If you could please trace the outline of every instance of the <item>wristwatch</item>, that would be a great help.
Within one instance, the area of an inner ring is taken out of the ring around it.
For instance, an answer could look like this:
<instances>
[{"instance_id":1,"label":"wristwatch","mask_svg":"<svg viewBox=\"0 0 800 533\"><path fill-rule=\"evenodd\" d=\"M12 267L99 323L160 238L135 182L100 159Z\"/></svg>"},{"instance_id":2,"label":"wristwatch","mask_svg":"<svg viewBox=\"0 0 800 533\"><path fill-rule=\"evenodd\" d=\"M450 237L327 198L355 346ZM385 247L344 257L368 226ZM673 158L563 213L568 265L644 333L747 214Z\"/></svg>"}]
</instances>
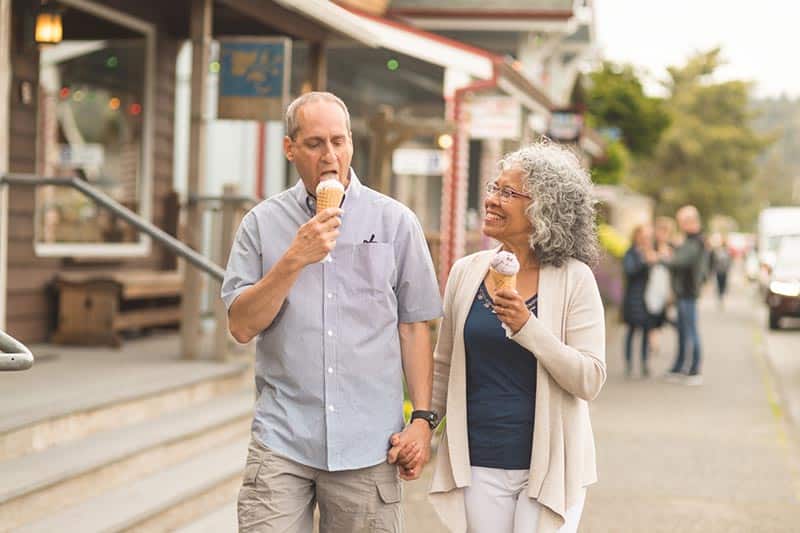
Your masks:
<instances>
[{"instance_id":1,"label":"wristwatch","mask_svg":"<svg viewBox=\"0 0 800 533\"><path fill-rule=\"evenodd\" d=\"M438 414L434 411L424 410L414 410L411 415L409 423L414 421L416 419L422 419L426 421L429 425L432 431L436 428L439 422Z\"/></svg>"}]
</instances>

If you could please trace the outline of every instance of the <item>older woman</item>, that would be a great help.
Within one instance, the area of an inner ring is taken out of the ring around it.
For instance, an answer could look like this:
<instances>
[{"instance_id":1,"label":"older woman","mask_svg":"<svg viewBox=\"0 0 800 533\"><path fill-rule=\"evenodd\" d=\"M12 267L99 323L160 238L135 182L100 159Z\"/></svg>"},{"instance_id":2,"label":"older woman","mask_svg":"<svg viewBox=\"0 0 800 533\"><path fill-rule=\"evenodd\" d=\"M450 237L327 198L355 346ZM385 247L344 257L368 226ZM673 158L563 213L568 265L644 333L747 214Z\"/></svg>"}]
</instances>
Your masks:
<instances>
[{"instance_id":1,"label":"older woman","mask_svg":"<svg viewBox=\"0 0 800 533\"><path fill-rule=\"evenodd\" d=\"M501 162L499 176L488 184L482 232L502 243L499 248L464 257L453 266L445 289L445 311L435 352L434 408L447 416L446 432L439 448L431 489L431 501L452 532L497 533L577 531L587 487L596 481L595 452L587 402L596 397L606 379L604 312L596 282L589 266L598 256L590 178L571 151L544 140L506 156ZM487 269L499 249L514 252L520 264L515 290L496 290Z\"/></svg>"}]
</instances>

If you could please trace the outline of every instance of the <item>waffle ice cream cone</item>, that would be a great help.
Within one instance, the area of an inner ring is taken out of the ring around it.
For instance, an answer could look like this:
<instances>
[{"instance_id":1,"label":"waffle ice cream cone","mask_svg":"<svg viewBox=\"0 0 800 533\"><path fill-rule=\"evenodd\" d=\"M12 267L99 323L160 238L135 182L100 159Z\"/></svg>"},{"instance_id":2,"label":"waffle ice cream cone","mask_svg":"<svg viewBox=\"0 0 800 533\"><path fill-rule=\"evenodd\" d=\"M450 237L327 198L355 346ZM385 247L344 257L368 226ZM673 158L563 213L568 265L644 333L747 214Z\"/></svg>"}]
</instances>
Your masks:
<instances>
[{"instance_id":1,"label":"waffle ice cream cone","mask_svg":"<svg viewBox=\"0 0 800 533\"><path fill-rule=\"evenodd\" d=\"M490 269L490 273L495 293L501 289L509 289L514 290L516 287L516 274L510 275L505 275L500 273L493 269Z\"/></svg>"},{"instance_id":2,"label":"waffle ice cream cone","mask_svg":"<svg viewBox=\"0 0 800 533\"><path fill-rule=\"evenodd\" d=\"M318 214L323 210L327 208L334 207L338 208L340 205L345 192L343 185L338 181L334 179L328 179L319 183L316 189L316 213Z\"/></svg>"},{"instance_id":3,"label":"waffle ice cream cone","mask_svg":"<svg viewBox=\"0 0 800 533\"><path fill-rule=\"evenodd\" d=\"M519 270L519 262L513 253L501 251L496 254L491 263L489 271L490 276L495 292L501 289L505 289L516 290L516 277Z\"/></svg>"}]
</instances>

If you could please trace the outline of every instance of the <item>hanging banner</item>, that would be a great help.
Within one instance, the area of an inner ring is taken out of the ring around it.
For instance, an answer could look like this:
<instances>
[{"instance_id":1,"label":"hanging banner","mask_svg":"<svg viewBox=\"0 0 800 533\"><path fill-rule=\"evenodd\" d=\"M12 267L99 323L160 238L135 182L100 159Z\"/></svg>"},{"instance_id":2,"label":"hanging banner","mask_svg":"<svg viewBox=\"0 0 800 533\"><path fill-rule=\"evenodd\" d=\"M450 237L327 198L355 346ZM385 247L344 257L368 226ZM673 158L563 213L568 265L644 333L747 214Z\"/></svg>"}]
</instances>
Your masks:
<instances>
[{"instance_id":1,"label":"hanging banner","mask_svg":"<svg viewBox=\"0 0 800 533\"><path fill-rule=\"evenodd\" d=\"M522 115L520 104L512 97L506 96L477 96L468 101L468 108L470 129L469 131L471 139L519 139L521 135Z\"/></svg>"},{"instance_id":2,"label":"hanging banner","mask_svg":"<svg viewBox=\"0 0 800 533\"><path fill-rule=\"evenodd\" d=\"M551 120L548 132L548 137L554 141L564 143L576 142L580 139L583 128L583 115L579 113L567 110L560 110L551 112Z\"/></svg>"},{"instance_id":3,"label":"hanging banner","mask_svg":"<svg viewBox=\"0 0 800 533\"><path fill-rule=\"evenodd\" d=\"M288 104L291 58L291 39L283 38L238 37L220 39L218 110L217 118L261 121L282 120L285 108Z\"/></svg>"}]
</instances>

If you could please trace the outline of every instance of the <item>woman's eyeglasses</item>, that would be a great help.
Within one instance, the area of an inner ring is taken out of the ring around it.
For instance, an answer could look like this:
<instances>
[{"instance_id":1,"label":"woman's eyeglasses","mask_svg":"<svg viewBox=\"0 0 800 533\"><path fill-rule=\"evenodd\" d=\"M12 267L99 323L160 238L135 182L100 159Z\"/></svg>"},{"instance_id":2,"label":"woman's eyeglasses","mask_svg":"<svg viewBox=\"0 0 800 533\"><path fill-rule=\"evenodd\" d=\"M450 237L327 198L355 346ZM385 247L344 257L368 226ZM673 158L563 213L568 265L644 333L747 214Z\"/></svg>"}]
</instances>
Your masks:
<instances>
[{"instance_id":1,"label":"woman's eyeglasses","mask_svg":"<svg viewBox=\"0 0 800 533\"><path fill-rule=\"evenodd\" d=\"M497 194L502 202L506 202L510 201L512 197L530 200L533 198L530 195L516 191L508 187L500 187L494 182L489 182L486 186L486 193L490 196Z\"/></svg>"}]
</instances>

